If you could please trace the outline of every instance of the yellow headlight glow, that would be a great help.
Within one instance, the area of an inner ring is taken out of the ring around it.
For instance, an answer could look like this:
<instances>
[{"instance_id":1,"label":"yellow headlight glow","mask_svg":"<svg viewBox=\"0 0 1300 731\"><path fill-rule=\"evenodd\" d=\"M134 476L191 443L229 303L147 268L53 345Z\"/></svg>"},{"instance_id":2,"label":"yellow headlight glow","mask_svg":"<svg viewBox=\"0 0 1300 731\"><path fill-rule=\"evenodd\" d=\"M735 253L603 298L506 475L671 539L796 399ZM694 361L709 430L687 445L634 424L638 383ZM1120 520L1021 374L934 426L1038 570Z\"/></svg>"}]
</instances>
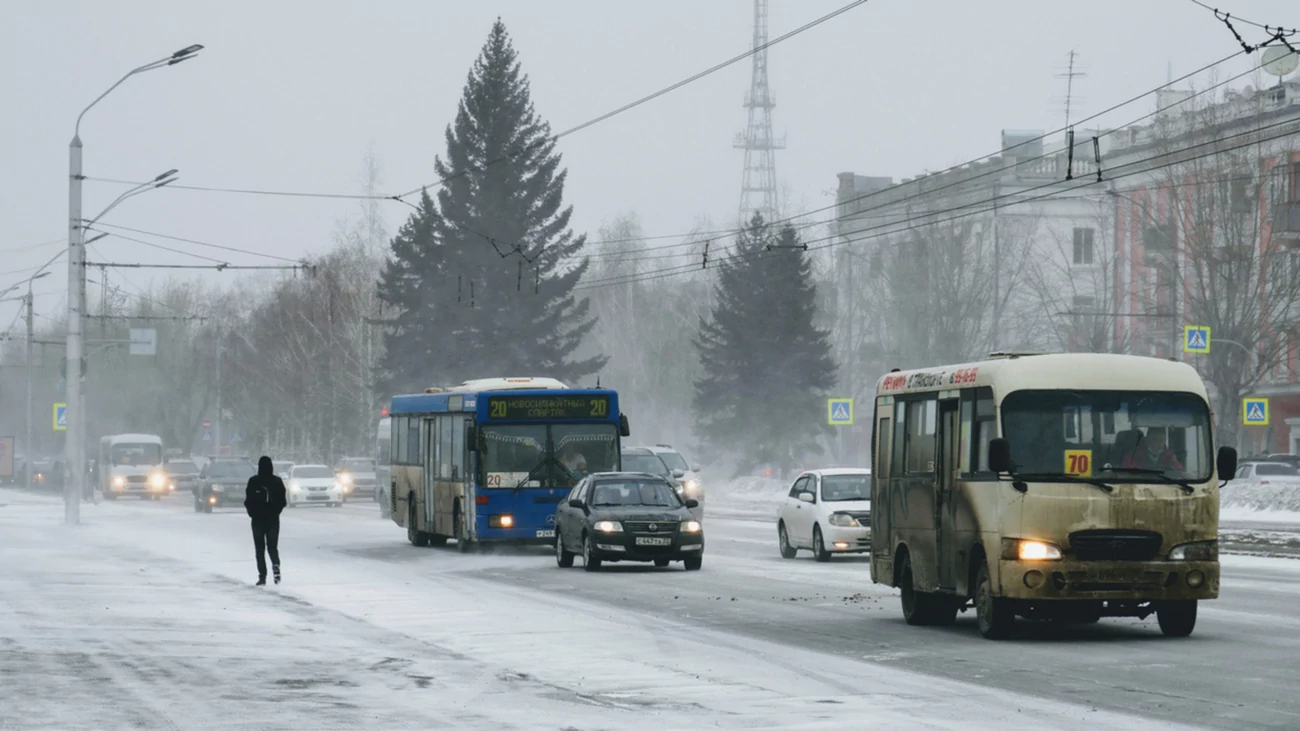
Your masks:
<instances>
[{"instance_id":1,"label":"yellow headlight glow","mask_svg":"<svg viewBox=\"0 0 1300 731\"><path fill-rule=\"evenodd\" d=\"M682 523L681 530L686 533L698 533L702 530L702 526L700 522L696 520L689 520Z\"/></svg>"},{"instance_id":2,"label":"yellow headlight glow","mask_svg":"<svg viewBox=\"0 0 1300 731\"><path fill-rule=\"evenodd\" d=\"M1020 560L1057 560L1061 558L1061 552L1059 548L1053 545L1047 543L1036 541L1019 541L1018 556Z\"/></svg>"}]
</instances>

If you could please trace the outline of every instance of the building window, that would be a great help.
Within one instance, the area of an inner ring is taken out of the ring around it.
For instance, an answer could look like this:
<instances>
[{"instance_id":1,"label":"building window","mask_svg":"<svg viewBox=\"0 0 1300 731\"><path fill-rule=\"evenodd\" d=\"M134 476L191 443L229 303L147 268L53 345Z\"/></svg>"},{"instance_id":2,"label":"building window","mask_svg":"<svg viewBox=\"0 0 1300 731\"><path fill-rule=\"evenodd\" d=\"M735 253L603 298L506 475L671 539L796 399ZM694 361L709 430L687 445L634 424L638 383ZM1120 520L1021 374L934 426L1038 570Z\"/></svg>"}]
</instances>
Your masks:
<instances>
[{"instance_id":1,"label":"building window","mask_svg":"<svg viewBox=\"0 0 1300 731\"><path fill-rule=\"evenodd\" d=\"M1094 240L1095 230L1091 228L1074 228L1073 233L1073 264L1078 265L1092 265L1094 261Z\"/></svg>"}]
</instances>

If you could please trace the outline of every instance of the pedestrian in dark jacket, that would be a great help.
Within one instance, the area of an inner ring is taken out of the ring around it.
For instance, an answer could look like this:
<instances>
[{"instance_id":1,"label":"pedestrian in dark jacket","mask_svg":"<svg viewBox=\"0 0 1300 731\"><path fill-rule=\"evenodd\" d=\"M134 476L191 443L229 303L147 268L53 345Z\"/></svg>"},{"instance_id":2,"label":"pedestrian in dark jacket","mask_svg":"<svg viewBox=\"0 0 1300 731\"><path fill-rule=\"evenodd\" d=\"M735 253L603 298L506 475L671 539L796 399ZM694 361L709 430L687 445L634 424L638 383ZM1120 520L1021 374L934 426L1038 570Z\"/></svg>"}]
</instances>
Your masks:
<instances>
[{"instance_id":1,"label":"pedestrian in dark jacket","mask_svg":"<svg viewBox=\"0 0 1300 731\"><path fill-rule=\"evenodd\" d=\"M281 583L281 573L278 549L279 521L280 514L286 506L286 490L281 478L273 474L272 460L267 456L262 456L258 463L258 473L249 479L246 489L245 507L251 520L259 578L256 585L265 585L267 573L264 552L270 555L275 583Z\"/></svg>"}]
</instances>

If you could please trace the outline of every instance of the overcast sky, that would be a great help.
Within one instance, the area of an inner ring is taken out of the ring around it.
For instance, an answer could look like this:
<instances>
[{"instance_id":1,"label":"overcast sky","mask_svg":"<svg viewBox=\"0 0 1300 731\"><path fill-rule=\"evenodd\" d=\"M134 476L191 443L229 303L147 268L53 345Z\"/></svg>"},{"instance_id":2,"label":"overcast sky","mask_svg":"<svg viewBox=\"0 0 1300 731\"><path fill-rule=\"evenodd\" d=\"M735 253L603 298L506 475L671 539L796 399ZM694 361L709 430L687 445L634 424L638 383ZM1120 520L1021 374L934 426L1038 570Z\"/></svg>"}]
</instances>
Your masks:
<instances>
[{"instance_id":1,"label":"overcast sky","mask_svg":"<svg viewBox=\"0 0 1300 731\"><path fill-rule=\"evenodd\" d=\"M133 77L87 115L81 127L86 175L137 181L179 167L181 182L194 185L330 193L360 193L364 157L372 150L382 166L382 191L403 192L430 181L468 71L498 14L512 35L539 113L561 131L746 50L752 36L752 0L671 0L651 4L621 0L299 0L145 1L6 0L0 30L0 150L0 291L66 247L68 141L78 112L126 71L193 43L207 46L196 60ZM1075 119L1115 104L1239 49L1226 27L1188 0L1104 0L1056 4L1036 0L874 0L769 51L776 132L789 137L776 162L791 214L829 205L839 172L907 177L996 152L1002 128L1054 129L1062 125L1067 52L1075 48L1086 76L1075 81ZM620 212L637 212L648 236L686 232L704 215L723 227L734 223L743 157L731 141L743 129L751 66L744 61L676 92L560 141L576 229L589 233ZM104 220L119 225L295 258L328 249L338 222L358 214L356 202L163 189L132 199ZM769 34L773 37L843 5L848 0L772 0ZM1262 23L1300 26L1300 7L1291 0L1221 0L1218 4ZM176 263L197 261L111 237L96 243L91 260ZM38 313L65 307L66 267L36 285ZM92 217L125 188L89 181L85 187L85 214ZM132 289L173 274L136 270L109 275ZM1153 110L1149 97L1100 121L1115 126ZM1240 56L1218 67L1224 77L1243 72L1257 58ZM391 232L411 209L393 202L384 207ZM268 263L253 256L218 254L234 264ZM0 303L0 331L7 327L17 308ZM1248 40L1262 40L1263 31L1239 24ZM251 274L204 274L217 283ZM212 256L212 251L156 239L171 246Z\"/></svg>"}]
</instances>

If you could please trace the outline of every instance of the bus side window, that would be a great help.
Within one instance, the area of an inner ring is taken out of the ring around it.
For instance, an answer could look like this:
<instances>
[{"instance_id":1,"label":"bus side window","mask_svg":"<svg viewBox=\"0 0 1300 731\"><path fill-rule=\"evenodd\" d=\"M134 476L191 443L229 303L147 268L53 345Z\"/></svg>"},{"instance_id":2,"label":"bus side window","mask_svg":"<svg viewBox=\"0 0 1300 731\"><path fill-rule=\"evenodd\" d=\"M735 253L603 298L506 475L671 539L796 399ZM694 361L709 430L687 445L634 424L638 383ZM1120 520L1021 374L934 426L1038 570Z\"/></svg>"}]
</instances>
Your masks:
<instances>
[{"instance_id":1,"label":"bus side window","mask_svg":"<svg viewBox=\"0 0 1300 731\"><path fill-rule=\"evenodd\" d=\"M972 440L974 401L974 390L965 390L961 392L959 441L958 450L958 469L960 474L968 476L971 472Z\"/></svg>"},{"instance_id":2,"label":"bus side window","mask_svg":"<svg viewBox=\"0 0 1300 731\"><path fill-rule=\"evenodd\" d=\"M407 425L407 451L406 460L408 464L420 464L420 419L417 417L409 417Z\"/></svg>"},{"instance_id":3,"label":"bus side window","mask_svg":"<svg viewBox=\"0 0 1300 731\"><path fill-rule=\"evenodd\" d=\"M395 449L394 462L397 464L407 464L407 436L408 422L406 418L396 417L392 419L393 442Z\"/></svg>"},{"instance_id":4,"label":"bus side window","mask_svg":"<svg viewBox=\"0 0 1300 731\"><path fill-rule=\"evenodd\" d=\"M453 430L452 416L446 415L439 418L440 427L439 440L439 479L448 480L452 479L452 467L451 469L453 447L452 440Z\"/></svg>"},{"instance_id":5,"label":"bus side window","mask_svg":"<svg viewBox=\"0 0 1300 731\"><path fill-rule=\"evenodd\" d=\"M990 474L988 466L988 444L997 436L996 417L992 392L992 388L985 387L974 390L974 410L972 428L972 448L974 452L970 458L975 474Z\"/></svg>"},{"instance_id":6,"label":"bus side window","mask_svg":"<svg viewBox=\"0 0 1300 731\"><path fill-rule=\"evenodd\" d=\"M932 474L935 470L935 439L937 415L937 400L928 397L926 400L908 402L904 467L906 474Z\"/></svg>"},{"instance_id":7,"label":"bus side window","mask_svg":"<svg viewBox=\"0 0 1300 731\"><path fill-rule=\"evenodd\" d=\"M876 435L878 442L876 452L875 478L889 480L890 473L892 434L892 421L889 417L880 420L877 427Z\"/></svg>"},{"instance_id":8,"label":"bus side window","mask_svg":"<svg viewBox=\"0 0 1300 731\"><path fill-rule=\"evenodd\" d=\"M461 415L456 415L451 418L451 435L452 439L451 450L451 479L456 482L464 478L465 452L466 447L465 442L465 417Z\"/></svg>"},{"instance_id":9,"label":"bus side window","mask_svg":"<svg viewBox=\"0 0 1300 731\"><path fill-rule=\"evenodd\" d=\"M900 475L904 472L904 448L906 441L906 413L908 402L895 400L894 427L891 449L891 477L892 475L892 466L898 466Z\"/></svg>"}]
</instances>

